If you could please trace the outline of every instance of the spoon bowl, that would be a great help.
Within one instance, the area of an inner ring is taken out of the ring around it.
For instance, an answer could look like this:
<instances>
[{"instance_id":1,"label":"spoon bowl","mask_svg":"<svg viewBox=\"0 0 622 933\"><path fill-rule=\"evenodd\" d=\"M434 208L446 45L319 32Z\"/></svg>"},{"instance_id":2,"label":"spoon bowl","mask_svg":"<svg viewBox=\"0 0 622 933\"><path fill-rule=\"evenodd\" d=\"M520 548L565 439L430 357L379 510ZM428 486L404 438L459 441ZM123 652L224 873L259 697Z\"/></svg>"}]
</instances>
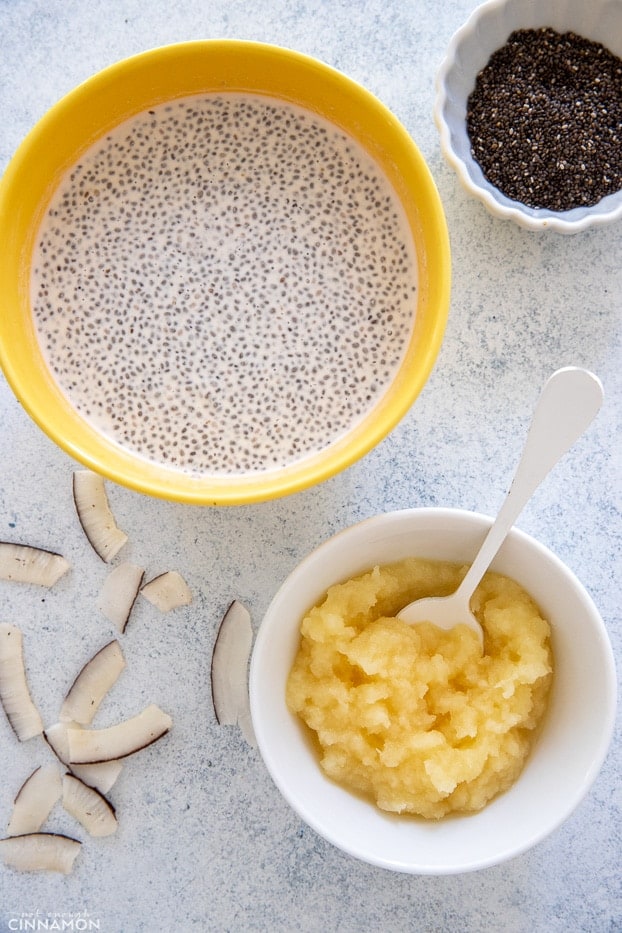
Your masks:
<instances>
[{"instance_id":1,"label":"spoon bowl","mask_svg":"<svg viewBox=\"0 0 622 933\"><path fill-rule=\"evenodd\" d=\"M470 608L470 602L474 592L518 516L533 493L555 465L587 428L600 408L603 398L603 387L598 378L587 370L575 367L566 367L556 371L545 383L534 413L519 463L507 496L476 557L455 593L442 597L429 597L412 602L398 613L398 618L410 624L427 621L442 629L450 629L459 624L467 625L477 633L483 647L484 637L482 628Z\"/></svg>"}]
</instances>

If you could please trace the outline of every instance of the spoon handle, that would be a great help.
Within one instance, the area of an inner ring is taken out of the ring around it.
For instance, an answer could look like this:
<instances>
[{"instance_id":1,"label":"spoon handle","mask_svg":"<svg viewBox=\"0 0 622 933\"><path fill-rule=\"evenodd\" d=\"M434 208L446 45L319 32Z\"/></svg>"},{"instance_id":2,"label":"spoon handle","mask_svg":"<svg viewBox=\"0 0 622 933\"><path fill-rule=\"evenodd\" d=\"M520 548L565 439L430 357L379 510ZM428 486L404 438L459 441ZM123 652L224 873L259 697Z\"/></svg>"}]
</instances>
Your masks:
<instances>
[{"instance_id":1,"label":"spoon handle","mask_svg":"<svg viewBox=\"0 0 622 933\"><path fill-rule=\"evenodd\" d=\"M469 599L488 568L513 524L532 494L555 465L587 428L600 408L603 398L603 388L599 379L589 371L574 367L566 367L556 371L545 383L534 413L521 458L505 501L488 533L478 554L457 591L461 596Z\"/></svg>"}]
</instances>

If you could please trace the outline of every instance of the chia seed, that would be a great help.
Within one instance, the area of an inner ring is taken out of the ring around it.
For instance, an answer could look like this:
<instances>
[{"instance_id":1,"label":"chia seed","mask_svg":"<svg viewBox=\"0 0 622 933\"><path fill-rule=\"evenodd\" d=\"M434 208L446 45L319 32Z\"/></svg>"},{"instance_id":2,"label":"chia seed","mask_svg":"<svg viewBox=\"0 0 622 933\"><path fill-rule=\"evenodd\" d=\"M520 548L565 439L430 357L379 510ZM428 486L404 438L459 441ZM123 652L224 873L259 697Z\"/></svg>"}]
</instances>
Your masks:
<instances>
[{"instance_id":1,"label":"chia seed","mask_svg":"<svg viewBox=\"0 0 622 933\"><path fill-rule=\"evenodd\" d=\"M59 184L38 233L31 275L33 315L41 350L59 387L82 416L116 443L152 461L195 474L260 473L288 465L334 444L364 419L382 397L401 364L412 332L417 302L417 262L413 238L401 204L387 177L364 148L332 123L300 107L257 95L229 93L182 98L137 115L94 144Z\"/></svg>"},{"instance_id":2,"label":"chia seed","mask_svg":"<svg viewBox=\"0 0 622 933\"><path fill-rule=\"evenodd\" d=\"M513 31L505 45L496 51L479 74L467 104L467 126L472 155L489 181L508 197L534 208L565 211L581 206L590 206L622 188L622 61L604 46L570 32L560 34L549 27Z\"/></svg>"}]
</instances>

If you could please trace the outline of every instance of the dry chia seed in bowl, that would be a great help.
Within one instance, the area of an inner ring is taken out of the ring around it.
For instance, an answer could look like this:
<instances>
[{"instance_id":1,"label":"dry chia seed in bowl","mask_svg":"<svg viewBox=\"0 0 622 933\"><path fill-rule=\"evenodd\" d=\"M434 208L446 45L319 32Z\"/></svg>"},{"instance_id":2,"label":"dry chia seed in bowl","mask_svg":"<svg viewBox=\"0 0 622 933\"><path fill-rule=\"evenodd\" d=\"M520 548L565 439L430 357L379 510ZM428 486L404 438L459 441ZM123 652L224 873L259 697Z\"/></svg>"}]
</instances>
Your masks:
<instances>
[{"instance_id":1,"label":"dry chia seed in bowl","mask_svg":"<svg viewBox=\"0 0 622 933\"><path fill-rule=\"evenodd\" d=\"M467 124L472 156L479 164L486 178L506 196L530 207L562 212L596 204L606 196L622 189L622 60L602 45L570 32L560 34L549 27L522 29L513 32L504 46L498 49L477 76L475 87L468 99Z\"/></svg>"}]
</instances>

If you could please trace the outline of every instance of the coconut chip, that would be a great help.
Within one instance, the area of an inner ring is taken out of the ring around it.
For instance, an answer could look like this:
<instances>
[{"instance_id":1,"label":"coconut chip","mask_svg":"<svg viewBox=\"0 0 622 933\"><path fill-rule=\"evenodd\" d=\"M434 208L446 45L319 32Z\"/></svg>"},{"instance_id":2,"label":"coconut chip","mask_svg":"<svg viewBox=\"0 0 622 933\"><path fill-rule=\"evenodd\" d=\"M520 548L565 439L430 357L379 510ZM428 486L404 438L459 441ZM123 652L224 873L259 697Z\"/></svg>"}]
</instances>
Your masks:
<instances>
[{"instance_id":1,"label":"coconut chip","mask_svg":"<svg viewBox=\"0 0 622 933\"><path fill-rule=\"evenodd\" d=\"M89 470L81 470L73 473L73 493L76 509L80 523L87 538L94 550L103 561L110 562L127 542L128 536L117 527L114 517L110 509L103 477Z\"/></svg>"},{"instance_id":2,"label":"coconut chip","mask_svg":"<svg viewBox=\"0 0 622 933\"><path fill-rule=\"evenodd\" d=\"M154 578L142 587L140 591L145 598L164 613L181 606L190 604L192 600L192 594L187 584L181 575L176 571L167 571Z\"/></svg>"},{"instance_id":3,"label":"coconut chip","mask_svg":"<svg viewBox=\"0 0 622 933\"><path fill-rule=\"evenodd\" d=\"M10 581L25 583L30 583L46 587L52 587L70 568L68 561L60 554L32 546L7 542L0 542L0 578Z\"/></svg>"},{"instance_id":4,"label":"coconut chip","mask_svg":"<svg viewBox=\"0 0 622 933\"><path fill-rule=\"evenodd\" d=\"M27 682L23 657L23 644L22 633L18 627L4 623L0 625L0 700L10 724L19 740L23 742L43 733L43 724L40 715L31 697Z\"/></svg>"}]
</instances>

